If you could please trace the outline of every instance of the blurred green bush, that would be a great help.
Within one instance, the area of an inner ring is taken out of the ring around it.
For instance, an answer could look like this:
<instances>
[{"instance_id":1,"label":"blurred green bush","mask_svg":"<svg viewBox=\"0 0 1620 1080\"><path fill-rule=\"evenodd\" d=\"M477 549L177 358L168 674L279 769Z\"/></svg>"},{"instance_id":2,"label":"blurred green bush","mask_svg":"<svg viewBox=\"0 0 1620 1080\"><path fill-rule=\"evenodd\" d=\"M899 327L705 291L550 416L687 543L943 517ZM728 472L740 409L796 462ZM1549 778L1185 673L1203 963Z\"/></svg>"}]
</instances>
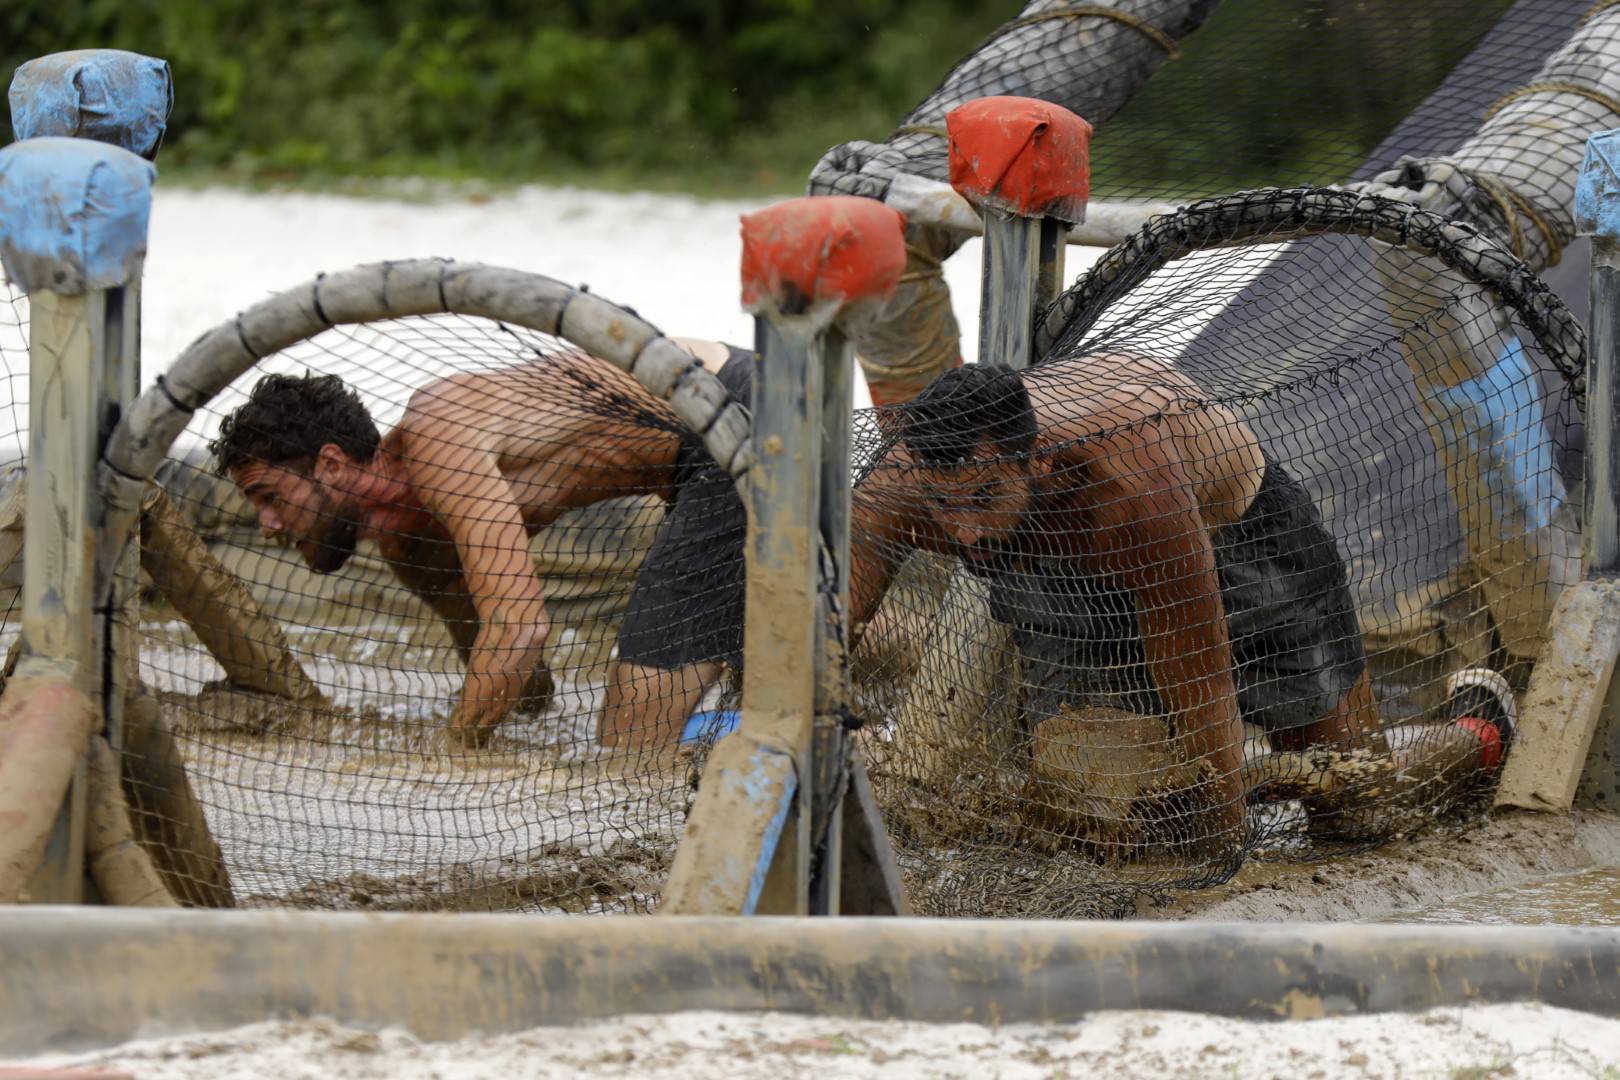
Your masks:
<instances>
[{"instance_id":1,"label":"blurred green bush","mask_svg":"<svg viewBox=\"0 0 1620 1080\"><path fill-rule=\"evenodd\" d=\"M881 138L958 60L1020 6L1017 0L350 0L74 0L12 0L0 6L0 73L40 53L94 46L129 48L171 61L178 99L163 157L164 170L235 179L327 183L336 178L415 175L507 181L538 179L722 193L799 190L811 164L827 146L852 138ZM1484 28L1436 26L1396 40L1402 80L1381 87L1368 78L1368 51L1392 47L1364 29L1322 38L1322 21L1341 9L1363 22L1368 10L1412 12L1438 0L1228 0L1216 15L1243 35L1262 27L1274 32L1249 38L1244 60L1217 86L1200 77L1155 106L1153 114L1193 139L1209 138L1211 166L1272 169L1292 145L1335 139L1352 155L1375 142L1455 58L1458 38ZM1331 101L1355 123L1323 126L1266 94L1233 95L1269 64L1286 71L1314 101ZM1213 101L1254 113L1236 120L1276 137L1245 149L1198 122ZM1321 41L1308 66L1300 65L1301 33Z\"/></svg>"}]
</instances>

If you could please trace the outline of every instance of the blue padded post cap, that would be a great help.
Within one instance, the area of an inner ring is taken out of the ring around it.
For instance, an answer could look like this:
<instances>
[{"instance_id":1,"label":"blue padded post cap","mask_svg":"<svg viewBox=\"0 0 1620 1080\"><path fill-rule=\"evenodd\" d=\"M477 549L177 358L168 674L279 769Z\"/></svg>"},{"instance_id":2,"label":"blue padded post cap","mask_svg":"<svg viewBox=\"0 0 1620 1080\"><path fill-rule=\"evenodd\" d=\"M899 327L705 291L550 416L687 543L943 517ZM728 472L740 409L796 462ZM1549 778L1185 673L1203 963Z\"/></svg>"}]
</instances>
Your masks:
<instances>
[{"instance_id":1,"label":"blue padded post cap","mask_svg":"<svg viewBox=\"0 0 1620 1080\"><path fill-rule=\"evenodd\" d=\"M85 139L48 137L25 140L0 149L0 263L9 279L26 292L49 290L68 295L123 285L139 278L146 249L154 166L125 149Z\"/></svg>"},{"instance_id":2,"label":"blue padded post cap","mask_svg":"<svg viewBox=\"0 0 1620 1080\"><path fill-rule=\"evenodd\" d=\"M1611 241L1620 240L1620 130L1594 132L1587 140L1584 160L1576 184L1573 218L1577 234L1594 236Z\"/></svg>"},{"instance_id":3,"label":"blue padded post cap","mask_svg":"<svg viewBox=\"0 0 1620 1080\"><path fill-rule=\"evenodd\" d=\"M17 68L8 91L13 127L17 140L51 136L86 138L119 146L151 161L157 154L173 104L172 76L167 61L121 50L91 49L56 53L25 62Z\"/></svg>"}]
</instances>

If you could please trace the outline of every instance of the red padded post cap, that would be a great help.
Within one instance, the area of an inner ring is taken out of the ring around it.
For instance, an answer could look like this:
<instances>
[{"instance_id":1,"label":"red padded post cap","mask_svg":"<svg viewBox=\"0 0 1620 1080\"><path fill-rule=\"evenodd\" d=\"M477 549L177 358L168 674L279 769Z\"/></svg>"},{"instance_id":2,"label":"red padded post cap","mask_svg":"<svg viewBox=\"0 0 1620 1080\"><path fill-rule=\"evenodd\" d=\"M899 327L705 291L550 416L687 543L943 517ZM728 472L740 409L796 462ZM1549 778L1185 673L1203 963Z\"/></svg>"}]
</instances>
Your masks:
<instances>
[{"instance_id":1,"label":"red padded post cap","mask_svg":"<svg viewBox=\"0 0 1620 1080\"><path fill-rule=\"evenodd\" d=\"M951 185L973 205L1025 217L1047 216L1073 224L1083 220L1089 189L1089 144L1093 128L1087 121L1061 106L1031 98L1000 96L972 100L947 113L946 123L949 141L949 177Z\"/></svg>"},{"instance_id":2,"label":"red padded post cap","mask_svg":"<svg viewBox=\"0 0 1620 1080\"><path fill-rule=\"evenodd\" d=\"M835 301L843 305L866 300L885 300L893 294L905 266L904 216L876 200L851 196L826 196L792 199L742 217L742 302L745 309L757 313L801 314L820 301Z\"/></svg>"}]
</instances>

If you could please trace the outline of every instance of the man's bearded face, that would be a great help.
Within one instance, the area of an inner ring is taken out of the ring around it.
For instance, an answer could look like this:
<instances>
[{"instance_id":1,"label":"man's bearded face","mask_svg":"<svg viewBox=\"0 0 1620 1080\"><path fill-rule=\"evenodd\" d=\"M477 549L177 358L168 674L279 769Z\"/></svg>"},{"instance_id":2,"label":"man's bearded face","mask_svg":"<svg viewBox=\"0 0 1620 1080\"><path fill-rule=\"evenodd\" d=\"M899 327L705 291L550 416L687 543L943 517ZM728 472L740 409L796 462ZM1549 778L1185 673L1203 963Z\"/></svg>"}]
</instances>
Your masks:
<instances>
[{"instance_id":1,"label":"man's bearded face","mask_svg":"<svg viewBox=\"0 0 1620 1080\"><path fill-rule=\"evenodd\" d=\"M927 468L922 478L933 520L955 544L957 554L971 566L986 567L1008 556L1024 514L1034 499L1034 480L1026 464L1011 460L996 460L981 456L956 466Z\"/></svg>"},{"instance_id":2,"label":"man's bearded face","mask_svg":"<svg viewBox=\"0 0 1620 1080\"><path fill-rule=\"evenodd\" d=\"M356 550L360 525L351 500L333 491L305 471L259 462L250 462L232 471L232 478L255 509L263 536L296 549L309 567L317 573L328 574L341 568Z\"/></svg>"}]
</instances>

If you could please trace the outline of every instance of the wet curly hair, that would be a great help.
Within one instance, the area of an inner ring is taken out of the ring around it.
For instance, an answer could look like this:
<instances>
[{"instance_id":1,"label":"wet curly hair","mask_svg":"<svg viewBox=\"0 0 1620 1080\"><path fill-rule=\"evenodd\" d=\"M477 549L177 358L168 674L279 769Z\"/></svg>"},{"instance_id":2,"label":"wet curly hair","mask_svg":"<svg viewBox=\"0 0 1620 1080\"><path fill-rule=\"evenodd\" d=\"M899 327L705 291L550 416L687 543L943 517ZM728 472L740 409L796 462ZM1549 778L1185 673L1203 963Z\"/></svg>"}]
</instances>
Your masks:
<instances>
[{"instance_id":1,"label":"wet curly hair","mask_svg":"<svg viewBox=\"0 0 1620 1080\"><path fill-rule=\"evenodd\" d=\"M229 476L235 469L251 461L291 466L305 472L311 467L322 446L330 442L358 461L371 461L381 440L378 428L357 394L334 375L267 375L254 386L248 401L226 417L210 447L218 474Z\"/></svg>"},{"instance_id":2,"label":"wet curly hair","mask_svg":"<svg viewBox=\"0 0 1620 1080\"><path fill-rule=\"evenodd\" d=\"M962 366L944 373L910 402L893 407L899 418L900 438L923 463L938 467L960 466L973 457L980 446L988 444L996 455L1027 455L1033 447L1037 436L1037 424L1030 397L1018 372L1003 365L981 363Z\"/></svg>"}]
</instances>

